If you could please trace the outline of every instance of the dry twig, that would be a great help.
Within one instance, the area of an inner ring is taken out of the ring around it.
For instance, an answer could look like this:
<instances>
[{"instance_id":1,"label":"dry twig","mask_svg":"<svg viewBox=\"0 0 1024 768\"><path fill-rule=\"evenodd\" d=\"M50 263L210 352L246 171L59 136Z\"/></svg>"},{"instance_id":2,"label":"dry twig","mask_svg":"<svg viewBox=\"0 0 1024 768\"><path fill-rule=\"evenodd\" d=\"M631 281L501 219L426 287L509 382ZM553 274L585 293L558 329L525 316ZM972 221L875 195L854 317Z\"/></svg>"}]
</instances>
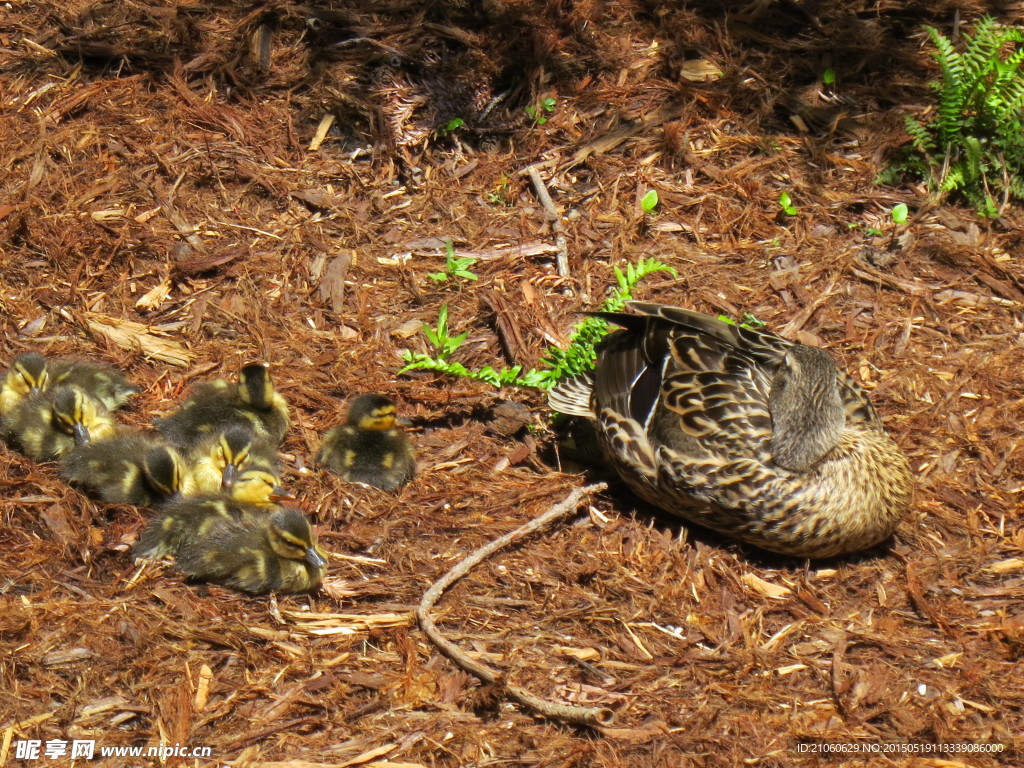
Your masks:
<instances>
[{"instance_id":1,"label":"dry twig","mask_svg":"<svg viewBox=\"0 0 1024 768\"><path fill-rule=\"evenodd\" d=\"M533 165L526 169L539 199L546 212L551 223L552 229L556 237L556 265L559 276L565 278L569 276L566 241L560 215L548 191L537 166Z\"/></svg>"},{"instance_id":2,"label":"dry twig","mask_svg":"<svg viewBox=\"0 0 1024 768\"><path fill-rule=\"evenodd\" d=\"M430 611L447 589L482 561L512 543L574 512L584 496L604 490L607 486L602 482L576 489L566 499L550 508L543 514L511 532L490 542L464 558L428 589L416 610L417 618L421 627L435 645L450 659L464 669L489 684L494 684L499 678L499 673L489 667L471 659L441 633L430 615ZM612 722L615 714L607 707L582 707L545 701L517 687L505 684L504 688L514 700L548 718L576 724L594 726L609 726Z\"/></svg>"}]
</instances>

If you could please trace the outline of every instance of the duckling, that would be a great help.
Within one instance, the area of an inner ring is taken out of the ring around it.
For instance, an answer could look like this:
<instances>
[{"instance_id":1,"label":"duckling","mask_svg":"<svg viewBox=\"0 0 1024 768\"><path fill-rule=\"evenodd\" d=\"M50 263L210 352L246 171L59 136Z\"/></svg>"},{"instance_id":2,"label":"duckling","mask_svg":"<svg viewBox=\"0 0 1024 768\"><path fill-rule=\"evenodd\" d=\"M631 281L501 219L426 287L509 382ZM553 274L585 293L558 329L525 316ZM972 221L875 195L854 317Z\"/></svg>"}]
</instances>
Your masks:
<instances>
[{"instance_id":1,"label":"duckling","mask_svg":"<svg viewBox=\"0 0 1024 768\"><path fill-rule=\"evenodd\" d=\"M279 487L276 474L264 468L253 466L241 472L234 482L229 492L209 493L188 497L179 496L161 507L161 513L144 531L136 548L136 557L161 557L167 554L174 554L187 538L215 518L242 518L246 515L277 507L277 502L296 498Z\"/></svg>"},{"instance_id":2,"label":"duckling","mask_svg":"<svg viewBox=\"0 0 1024 768\"><path fill-rule=\"evenodd\" d=\"M363 394L353 401L348 412L347 423L331 429L326 435L317 460L337 472L348 481L361 483L390 491L405 485L414 475L416 467L414 450L406 435L398 428L395 403L385 396L374 394Z\"/></svg>"},{"instance_id":3,"label":"duckling","mask_svg":"<svg viewBox=\"0 0 1024 768\"><path fill-rule=\"evenodd\" d=\"M102 403L78 388L65 386L58 386L28 397L11 413L6 423L7 433L21 448L26 455L37 461L46 461L58 458L77 445L83 445L94 439L105 439L115 434L114 422L108 411Z\"/></svg>"},{"instance_id":4,"label":"duckling","mask_svg":"<svg viewBox=\"0 0 1024 768\"><path fill-rule=\"evenodd\" d=\"M46 358L37 353L26 353L16 358L7 373L3 384L0 388L0 421L9 414L27 397L46 389L49 375Z\"/></svg>"},{"instance_id":5,"label":"duckling","mask_svg":"<svg viewBox=\"0 0 1024 768\"><path fill-rule=\"evenodd\" d=\"M621 327L599 343L595 370L562 383L549 393L549 402L555 410L594 421L603 457L638 495L666 511L773 552L802 557L824 558L861 550L881 542L893 532L909 508L913 482L906 457L886 432L866 393L822 350L789 341L767 331L739 326L681 308L630 301L630 313L596 313Z\"/></svg>"},{"instance_id":6,"label":"duckling","mask_svg":"<svg viewBox=\"0 0 1024 768\"><path fill-rule=\"evenodd\" d=\"M122 374L109 366L73 359L55 359L49 363L49 377L51 386L63 385L79 388L101 402L110 412L125 405L133 395L140 391L137 387L129 383Z\"/></svg>"},{"instance_id":7,"label":"duckling","mask_svg":"<svg viewBox=\"0 0 1024 768\"><path fill-rule=\"evenodd\" d=\"M160 432L174 445L190 450L215 433L231 426L239 426L247 428L276 447L282 440L290 422L288 402L275 390L266 364L257 363L244 366L240 371L238 385L233 385L222 379L202 383L196 386L191 394L177 411L154 422Z\"/></svg>"},{"instance_id":8,"label":"duckling","mask_svg":"<svg viewBox=\"0 0 1024 768\"><path fill-rule=\"evenodd\" d=\"M106 502L151 507L159 504L172 497L193 495L197 492L196 484L183 457L173 448L140 432L131 431L117 434L107 439L91 441L70 450L62 459L61 476L67 482L93 491Z\"/></svg>"},{"instance_id":9,"label":"duckling","mask_svg":"<svg viewBox=\"0 0 1024 768\"><path fill-rule=\"evenodd\" d=\"M214 492L220 490L229 490L239 475L248 466L259 466L276 473L277 456L274 448L247 427L240 425L231 425L200 443L190 455L192 471L200 490L204 492Z\"/></svg>"},{"instance_id":10,"label":"duckling","mask_svg":"<svg viewBox=\"0 0 1024 768\"><path fill-rule=\"evenodd\" d=\"M189 538L178 548L177 567L190 578L222 584L250 594L266 594L272 592L306 592L316 587L322 579L328 563L324 553L317 546L315 537L307 519L295 508L280 507L275 510L268 510L231 519L217 518L200 534Z\"/></svg>"},{"instance_id":11,"label":"duckling","mask_svg":"<svg viewBox=\"0 0 1024 768\"><path fill-rule=\"evenodd\" d=\"M319 549L308 521L297 509L283 507L240 507L230 510L227 505L210 500L201 505L192 504L188 509L167 510L146 529L136 549L136 557L157 557L175 553L178 569L190 578L222 584L252 594L265 594L273 591L294 592L309 591L318 585L324 574L327 563L324 553Z\"/></svg>"}]
</instances>

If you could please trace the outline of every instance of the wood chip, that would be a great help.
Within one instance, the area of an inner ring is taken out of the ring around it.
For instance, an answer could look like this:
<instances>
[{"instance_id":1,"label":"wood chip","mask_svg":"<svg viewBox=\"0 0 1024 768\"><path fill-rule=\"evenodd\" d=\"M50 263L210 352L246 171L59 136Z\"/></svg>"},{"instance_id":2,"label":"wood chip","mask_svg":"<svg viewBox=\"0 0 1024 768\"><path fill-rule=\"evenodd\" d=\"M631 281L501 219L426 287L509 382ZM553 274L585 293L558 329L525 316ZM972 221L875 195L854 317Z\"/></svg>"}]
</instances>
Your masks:
<instances>
[{"instance_id":1,"label":"wood chip","mask_svg":"<svg viewBox=\"0 0 1024 768\"><path fill-rule=\"evenodd\" d=\"M132 321L113 318L93 313L86 313L85 320L90 331L105 337L118 346L128 350L139 351L148 358L181 367L186 367L194 360L194 355L181 344L175 341L155 335L148 326Z\"/></svg>"}]
</instances>

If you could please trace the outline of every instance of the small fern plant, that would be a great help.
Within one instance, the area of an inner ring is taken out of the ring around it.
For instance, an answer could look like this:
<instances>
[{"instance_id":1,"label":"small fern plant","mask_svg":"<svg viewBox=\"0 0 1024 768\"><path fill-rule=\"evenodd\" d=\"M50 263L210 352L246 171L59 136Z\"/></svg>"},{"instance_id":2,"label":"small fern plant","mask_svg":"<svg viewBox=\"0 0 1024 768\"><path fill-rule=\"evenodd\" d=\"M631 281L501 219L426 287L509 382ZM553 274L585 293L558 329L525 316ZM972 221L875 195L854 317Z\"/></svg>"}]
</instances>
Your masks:
<instances>
[{"instance_id":1,"label":"small fern plant","mask_svg":"<svg viewBox=\"0 0 1024 768\"><path fill-rule=\"evenodd\" d=\"M448 359L467 337L465 332L454 337L449 336L447 304L439 311L439 319L436 329L424 324L423 333L435 351L434 355L406 350L403 355L404 365L399 374L417 370L430 370L458 377L483 381L499 388L507 385L548 390L563 379L592 369L596 361L595 345L608 331L608 323L600 317L590 317L576 326L566 349L551 346L542 361L546 367L524 371L522 366L507 367L498 370L489 365L478 369L469 369L461 363ZM608 297L602 309L607 312L620 311L632 297L633 290L640 281L652 274L663 271L676 276L676 270L654 258L640 258L636 264L628 264L624 271L614 266L617 285Z\"/></svg>"},{"instance_id":2,"label":"small fern plant","mask_svg":"<svg viewBox=\"0 0 1024 768\"><path fill-rule=\"evenodd\" d=\"M1024 199L1024 72L1021 67L1024 62L1024 29L1002 25L986 15L976 23L973 35L964 34L963 52L957 51L952 42L933 27L925 28L937 51L933 55L940 67L941 81L931 83L938 95L938 108L926 124L908 116L905 126L912 139L915 154L906 167L922 176L933 190L943 195L959 192L984 215L994 217L1008 198Z\"/></svg>"}]
</instances>

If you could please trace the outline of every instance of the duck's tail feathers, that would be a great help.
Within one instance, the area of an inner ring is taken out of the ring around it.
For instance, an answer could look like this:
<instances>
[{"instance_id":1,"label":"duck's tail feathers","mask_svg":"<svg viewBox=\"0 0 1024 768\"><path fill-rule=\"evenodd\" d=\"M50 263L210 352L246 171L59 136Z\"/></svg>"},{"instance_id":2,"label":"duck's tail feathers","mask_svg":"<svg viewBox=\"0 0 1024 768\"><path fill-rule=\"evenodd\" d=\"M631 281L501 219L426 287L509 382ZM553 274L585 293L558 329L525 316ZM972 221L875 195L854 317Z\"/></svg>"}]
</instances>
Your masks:
<instances>
[{"instance_id":1,"label":"duck's tail feathers","mask_svg":"<svg viewBox=\"0 0 1024 768\"><path fill-rule=\"evenodd\" d=\"M548 403L551 408L560 413L594 419L595 415L591 406L591 396L594 386L594 379L592 371L577 375L562 382L548 392Z\"/></svg>"}]
</instances>

